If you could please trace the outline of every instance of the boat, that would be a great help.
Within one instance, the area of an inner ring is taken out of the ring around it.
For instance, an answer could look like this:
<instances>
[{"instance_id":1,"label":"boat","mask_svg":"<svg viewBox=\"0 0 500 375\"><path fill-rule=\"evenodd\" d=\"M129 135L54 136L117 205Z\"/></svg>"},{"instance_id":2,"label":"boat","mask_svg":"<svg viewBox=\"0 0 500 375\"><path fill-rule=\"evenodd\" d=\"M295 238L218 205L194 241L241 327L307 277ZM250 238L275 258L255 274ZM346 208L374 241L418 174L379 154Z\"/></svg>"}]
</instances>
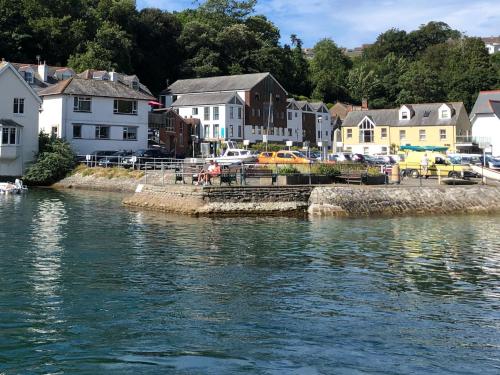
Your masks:
<instances>
[{"instance_id":1,"label":"boat","mask_svg":"<svg viewBox=\"0 0 500 375\"><path fill-rule=\"evenodd\" d=\"M251 150L242 149L238 148L236 142L231 141L227 141L226 143L228 147L224 150L224 152L221 156L208 158L205 160L210 161L214 161L220 164L225 165L234 164L249 163L253 163L257 161L257 155L253 154Z\"/></svg>"},{"instance_id":2,"label":"boat","mask_svg":"<svg viewBox=\"0 0 500 375\"><path fill-rule=\"evenodd\" d=\"M22 180L18 179L16 179L14 183L10 182L1 182L0 185L0 194L20 194L27 191L28 188L23 184Z\"/></svg>"},{"instance_id":3,"label":"boat","mask_svg":"<svg viewBox=\"0 0 500 375\"><path fill-rule=\"evenodd\" d=\"M450 185L472 185L477 184L477 181L463 179L453 178L442 178L441 180L441 184Z\"/></svg>"}]
</instances>

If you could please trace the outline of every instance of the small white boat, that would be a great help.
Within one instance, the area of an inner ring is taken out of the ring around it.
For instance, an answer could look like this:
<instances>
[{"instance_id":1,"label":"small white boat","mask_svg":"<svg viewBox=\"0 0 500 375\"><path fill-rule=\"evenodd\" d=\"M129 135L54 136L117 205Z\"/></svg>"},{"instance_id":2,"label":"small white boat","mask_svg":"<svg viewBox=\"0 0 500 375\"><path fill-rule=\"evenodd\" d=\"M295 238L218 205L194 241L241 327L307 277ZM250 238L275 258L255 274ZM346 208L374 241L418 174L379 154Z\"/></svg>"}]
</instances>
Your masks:
<instances>
[{"instance_id":1,"label":"small white boat","mask_svg":"<svg viewBox=\"0 0 500 375\"><path fill-rule=\"evenodd\" d=\"M14 183L8 182L6 182L0 183L0 194L20 194L27 191L28 188L24 185L23 184L22 180L16 179Z\"/></svg>"},{"instance_id":2,"label":"small white boat","mask_svg":"<svg viewBox=\"0 0 500 375\"><path fill-rule=\"evenodd\" d=\"M226 141L228 146L224 151L223 155L217 157L207 158L208 161L212 160L220 164L234 164L249 163L253 163L257 161L257 156L249 150L244 149L240 149L236 147L236 143L232 141Z\"/></svg>"}]
</instances>

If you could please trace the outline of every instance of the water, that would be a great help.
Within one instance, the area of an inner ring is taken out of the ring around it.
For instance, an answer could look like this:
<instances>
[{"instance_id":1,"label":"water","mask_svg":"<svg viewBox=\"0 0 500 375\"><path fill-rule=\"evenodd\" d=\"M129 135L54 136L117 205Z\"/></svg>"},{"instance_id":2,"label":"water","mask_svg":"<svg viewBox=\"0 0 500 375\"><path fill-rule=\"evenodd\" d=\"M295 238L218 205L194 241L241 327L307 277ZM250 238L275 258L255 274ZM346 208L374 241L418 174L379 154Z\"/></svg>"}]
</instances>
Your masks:
<instances>
[{"instance_id":1,"label":"water","mask_svg":"<svg viewBox=\"0 0 500 375\"><path fill-rule=\"evenodd\" d=\"M121 197L107 193L31 191L25 196L0 196L0 374L411 374L498 374L500 370L500 216L489 216L342 220L336 219L308 220L283 218L199 219L129 210L120 205Z\"/></svg>"}]
</instances>

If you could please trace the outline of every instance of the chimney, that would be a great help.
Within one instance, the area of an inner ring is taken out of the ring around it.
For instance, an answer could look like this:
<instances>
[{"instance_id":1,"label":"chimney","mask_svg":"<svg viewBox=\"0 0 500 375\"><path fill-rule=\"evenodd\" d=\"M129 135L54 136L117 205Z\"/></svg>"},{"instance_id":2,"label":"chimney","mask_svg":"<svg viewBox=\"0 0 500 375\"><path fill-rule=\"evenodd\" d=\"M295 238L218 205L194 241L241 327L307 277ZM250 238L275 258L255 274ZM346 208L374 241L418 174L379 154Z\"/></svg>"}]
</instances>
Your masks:
<instances>
[{"instance_id":1,"label":"chimney","mask_svg":"<svg viewBox=\"0 0 500 375\"><path fill-rule=\"evenodd\" d=\"M47 82L48 74L48 66L46 65L46 61L44 61L43 64L39 64L38 67L38 73L41 78L41 79L43 82Z\"/></svg>"},{"instance_id":2,"label":"chimney","mask_svg":"<svg viewBox=\"0 0 500 375\"><path fill-rule=\"evenodd\" d=\"M367 110L369 109L368 106L368 100L365 98L362 99L361 109L363 110Z\"/></svg>"},{"instance_id":3,"label":"chimney","mask_svg":"<svg viewBox=\"0 0 500 375\"><path fill-rule=\"evenodd\" d=\"M118 81L118 75L115 71L114 69L110 72L109 76L110 74L110 81L114 82Z\"/></svg>"}]
</instances>

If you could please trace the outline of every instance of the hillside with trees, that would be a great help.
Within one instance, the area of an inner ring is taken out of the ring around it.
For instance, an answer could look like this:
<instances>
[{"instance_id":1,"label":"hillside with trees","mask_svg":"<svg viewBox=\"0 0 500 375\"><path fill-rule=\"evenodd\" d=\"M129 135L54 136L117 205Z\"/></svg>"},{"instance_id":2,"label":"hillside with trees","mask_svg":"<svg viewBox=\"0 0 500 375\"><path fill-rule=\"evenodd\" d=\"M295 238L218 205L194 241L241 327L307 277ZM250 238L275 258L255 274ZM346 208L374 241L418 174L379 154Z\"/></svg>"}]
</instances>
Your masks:
<instances>
[{"instance_id":1,"label":"hillside with trees","mask_svg":"<svg viewBox=\"0 0 500 375\"><path fill-rule=\"evenodd\" d=\"M302 51L302 42L298 35L291 35L289 43L282 45L279 29L263 15L255 14L256 0L214 0L198 1L197 7L180 12L172 12L151 8L138 10L134 0L0 0L0 56L9 61L35 63L38 55L50 65L69 66L80 72L85 69L104 69L136 74L155 94L175 79L270 71L287 89L291 95L307 97L327 102L344 101L359 102L366 97L373 108L391 107L406 102L463 101L469 110L479 91L498 87L500 82L500 56L489 56L481 39L466 37L443 22L431 22L412 32L394 29L385 32L359 57L349 59L331 38L320 40L314 47L314 58L307 61Z\"/></svg>"}]
</instances>

